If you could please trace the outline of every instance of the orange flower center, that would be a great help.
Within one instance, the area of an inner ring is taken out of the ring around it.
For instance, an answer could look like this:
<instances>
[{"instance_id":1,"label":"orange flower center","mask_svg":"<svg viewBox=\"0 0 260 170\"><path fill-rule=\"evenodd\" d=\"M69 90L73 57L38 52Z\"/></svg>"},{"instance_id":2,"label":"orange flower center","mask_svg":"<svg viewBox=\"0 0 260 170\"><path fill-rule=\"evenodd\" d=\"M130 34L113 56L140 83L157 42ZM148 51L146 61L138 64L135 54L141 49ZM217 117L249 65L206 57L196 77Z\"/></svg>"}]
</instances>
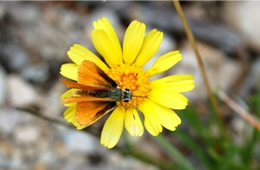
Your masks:
<instances>
[{"instance_id":1,"label":"orange flower center","mask_svg":"<svg viewBox=\"0 0 260 170\"><path fill-rule=\"evenodd\" d=\"M131 100L127 102L120 101L116 103L118 106L122 106L127 108L131 108L135 107L144 101L147 96L150 89L150 85L149 78L142 68L138 67L134 65L127 64L123 64L121 65L115 66L110 69L107 73L117 84L120 88L124 89L128 89L132 92L132 96L133 96Z\"/></svg>"}]
</instances>

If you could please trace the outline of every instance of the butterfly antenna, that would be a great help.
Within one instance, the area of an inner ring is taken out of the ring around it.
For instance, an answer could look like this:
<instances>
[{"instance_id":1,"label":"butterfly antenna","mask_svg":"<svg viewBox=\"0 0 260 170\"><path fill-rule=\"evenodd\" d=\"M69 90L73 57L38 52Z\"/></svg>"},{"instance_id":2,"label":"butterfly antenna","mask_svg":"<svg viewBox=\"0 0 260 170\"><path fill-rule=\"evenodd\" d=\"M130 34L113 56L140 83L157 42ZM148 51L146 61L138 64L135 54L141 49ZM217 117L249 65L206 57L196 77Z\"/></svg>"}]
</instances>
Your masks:
<instances>
[{"instance_id":1,"label":"butterfly antenna","mask_svg":"<svg viewBox=\"0 0 260 170\"><path fill-rule=\"evenodd\" d=\"M131 97L137 97L144 98L148 98L145 96L138 96L134 95Z\"/></svg>"}]
</instances>

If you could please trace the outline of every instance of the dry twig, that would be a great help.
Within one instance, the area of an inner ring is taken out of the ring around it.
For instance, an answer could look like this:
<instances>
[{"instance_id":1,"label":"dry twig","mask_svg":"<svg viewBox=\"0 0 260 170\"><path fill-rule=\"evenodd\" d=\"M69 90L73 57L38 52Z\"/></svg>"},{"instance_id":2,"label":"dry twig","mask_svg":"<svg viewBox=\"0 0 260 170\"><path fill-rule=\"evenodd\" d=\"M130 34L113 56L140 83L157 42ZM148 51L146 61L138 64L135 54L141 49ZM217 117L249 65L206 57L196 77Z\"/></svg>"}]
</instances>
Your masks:
<instances>
[{"instance_id":1,"label":"dry twig","mask_svg":"<svg viewBox=\"0 0 260 170\"><path fill-rule=\"evenodd\" d=\"M174 5L180 18L182 22L186 33L189 41L190 42L195 54L196 58L198 62L199 66L204 82L212 105L217 115L218 120L222 133L224 136L224 137L228 138L227 134L226 129L222 115L216 99L216 98L213 93L207 77L206 71L203 63L202 58L199 52L195 39L187 21L184 14L181 6L178 0L173 0Z\"/></svg>"},{"instance_id":2,"label":"dry twig","mask_svg":"<svg viewBox=\"0 0 260 170\"><path fill-rule=\"evenodd\" d=\"M218 95L222 101L226 103L230 108L240 115L243 119L247 121L253 126L260 131L260 121L256 118L253 116L238 104L234 101L222 91L218 91Z\"/></svg>"}]
</instances>

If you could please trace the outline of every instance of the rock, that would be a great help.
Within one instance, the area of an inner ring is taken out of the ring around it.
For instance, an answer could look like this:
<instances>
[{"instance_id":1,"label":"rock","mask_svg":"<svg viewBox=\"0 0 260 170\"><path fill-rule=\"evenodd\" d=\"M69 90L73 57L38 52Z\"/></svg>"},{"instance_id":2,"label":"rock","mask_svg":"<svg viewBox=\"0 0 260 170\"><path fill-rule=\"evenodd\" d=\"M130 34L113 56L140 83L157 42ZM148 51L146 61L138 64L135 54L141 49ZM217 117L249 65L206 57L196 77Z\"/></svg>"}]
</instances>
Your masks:
<instances>
[{"instance_id":1,"label":"rock","mask_svg":"<svg viewBox=\"0 0 260 170\"><path fill-rule=\"evenodd\" d=\"M218 69L218 76L217 80L211 79L210 80L214 88L214 84L216 84L215 87L217 88L218 86L224 90L226 91L229 90L237 79L239 74L241 70L240 67L240 63L237 61L230 59L226 57L225 57L221 64L220 65ZM213 72L212 74L214 74Z\"/></svg>"},{"instance_id":2,"label":"rock","mask_svg":"<svg viewBox=\"0 0 260 170\"><path fill-rule=\"evenodd\" d=\"M145 169L150 170L158 170L158 168L152 165L145 164L141 162L134 160L136 159L130 158L125 158L123 157L119 154L114 152L110 152L108 157L109 165L111 165L111 169L130 169L141 170Z\"/></svg>"},{"instance_id":3,"label":"rock","mask_svg":"<svg viewBox=\"0 0 260 170\"><path fill-rule=\"evenodd\" d=\"M239 67L239 63L228 58L223 52L208 45L198 41L197 43L203 62L205 66L207 76L213 90L220 87L223 90L228 90L237 78L239 74L236 74L240 71ZM180 50L183 58L175 67L169 71L169 74L190 74L194 76L195 83L195 87L193 91L189 92L186 94L191 101L195 101L202 100L208 97L207 91L205 87L204 81L197 62L196 57L189 43L185 42L183 46L182 46Z\"/></svg>"},{"instance_id":4,"label":"rock","mask_svg":"<svg viewBox=\"0 0 260 170\"><path fill-rule=\"evenodd\" d=\"M0 106L4 104L6 96L6 76L4 71L0 66Z\"/></svg>"},{"instance_id":5,"label":"rock","mask_svg":"<svg viewBox=\"0 0 260 170\"><path fill-rule=\"evenodd\" d=\"M19 72L24 68L26 68L27 64L28 63L30 62L29 57L26 51L18 45L14 43L10 43L2 45L1 45L0 60L3 64L7 71L15 72Z\"/></svg>"},{"instance_id":6,"label":"rock","mask_svg":"<svg viewBox=\"0 0 260 170\"><path fill-rule=\"evenodd\" d=\"M49 68L47 64L43 63L39 64L32 64L22 70L21 75L23 78L31 82L36 83L44 83L48 80L49 76Z\"/></svg>"},{"instance_id":7,"label":"rock","mask_svg":"<svg viewBox=\"0 0 260 170\"><path fill-rule=\"evenodd\" d=\"M96 151L96 146L94 145L98 144L99 146L99 144L94 138L89 135L85 133L69 130L67 129L65 133L64 134L64 141L67 149L71 150L69 151L84 153L91 153Z\"/></svg>"},{"instance_id":8,"label":"rock","mask_svg":"<svg viewBox=\"0 0 260 170\"><path fill-rule=\"evenodd\" d=\"M0 112L0 133L7 136L13 133L15 128L19 125L22 124L27 123L31 121L33 117L20 111L19 111L5 107L1 107Z\"/></svg>"},{"instance_id":9,"label":"rock","mask_svg":"<svg viewBox=\"0 0 260 170\"><path fill-rule=\"evenodd\" d=\"M250 70L248 74L250 76L247 76L245 81L244 82L240 91L239 97L240 95L241 97L242 98L247 98L247 97L250 93L252 89L257 88L256 85L259 84L260 80L260 66L259 68L260 62L260 56L258 56L257 60L253 62L250 68Z\"/></svg>"},{"instance_id":10,"label":"rock","mask_svg":"<svg viewBox=\"0 0 260 170\"><path fill-rule=\"evenodd\" d=\"M56 6L50 5L46 3L45 6L38 6L33 3L21 3L17 4L13 3L9 3L8 6L9 10L7 11L16 24L20 29L13 29L13 34L17 36L22 36L19 40L23 45L25 49L29 49L33 52L31 58L41 58L50 60L57 59L57 60L66 59L67 60L66 52L70 46L74 43L79 43L86 42L86 37L84 34L84 26L87 21L86 15L81 15L75 11L69 10L65 8L57 8Z\"/></svg>"},{"instance_id":11,"label":"rock","mask_svg":"<svg viewBox=\"0 0 260 170\"><path fill-rule=\"evenodd\" d=\"M244 120L239 116L236 116L232 119L231 124L234 132L235 130L235 133L232 133L233 140L235 144L239 146L244 146L248 140L245 139L250 138L251 135L252 137L253 129L251 125L250 125Z\"/></svg>"},{"instance_id":12,"label":"rock","mask_svg":"<svg viewBox=\"0 0 260 170\"><path fill-rule=\"evenodd\" d=\"M8 99L12 106L17 107L21 107L27 105L36 103L38 99L38 95L33 86L32 86L19 77L15 75L10 75L7 80L8 92Z\"/></svg>"},{"instance_id":13,"label":"rock","mask_svg":"<svg viewBox=\"0 0 260 170\"><path fill-rule=\"evenodd\" d=\"M14 133L15 134L15 138L18 143L24 143L28 144L36 141L37 139L38 141L39 133L39 132L36 127L31 125L26 125L28 126L21 126L16 129Z\"/></svg>"},{"instance_id":14,"label":"rock","mask_svg":"<svg viewBox=\"0 0 260 170\"><path fill-rule=\"evenodd\" d=\"M172 6L173 6L172 2L165 2L163 7L161 2L159 8L159 4L153 3L147 3L139 4L138 6L134 3L130 3L118 9L117 12L120 17L123 17L124 20L131 20L136 19L140 20L146 24L156 28L164 32L172 33L174 35L181 38L186 37L183 25L177 13L173 10ZM195 39L206 42L212 45L225 51L225 53L231 54L235 52L241 45L242 41L238 34L233 30L229 28L224 24L220 22L218 23L210 19L206 20L202 20L201 17L198 19L194 19L195 17L186 16L188 22L190 27L193 32ZM205 4L205 2L202 3Z\"/></svg>"},{"instance_id":15,"label":"rock","mask_svg":"<svg viewBox=\"0 0 260 170\"><path fill-rule=\"evenodd\" d=\"M6 9L5 5L0 4L0 21L3 19L6 13Z\"/></svg>"},{"instance_id":16,"label":"rock","mask_svg":"<svg viewBox=\"0 0 260 170\"><path fill-rule=\"evenodd\" d=\"M60 81L56 81L49 91L45 95L40 98L42 104L41 105L42 108L41 109L43 114L47 116L52 118L56 118L60 116L64 110L65 108L60 100L60 96L68 89L66 89L64 84Z\"/></svg>"},{"instance_id":17,"label":"rock","mask_svg":"<svg viewBox=\"0 0 260 170\"><path fill-rule=\"evenodd\" d=\"M225 2L225 4L223 12L221 13L223 16L222 18L234 28L234 29L238 30L251 45L258 49L260 49L260 39L255 37L260 37L260 31L259 33L260 28L260 24L259 22L260 18L260 14L259 7L260 9L260 4L259 2L245 1L240 1L236 2Z\"/></svg>"}]
</instances>

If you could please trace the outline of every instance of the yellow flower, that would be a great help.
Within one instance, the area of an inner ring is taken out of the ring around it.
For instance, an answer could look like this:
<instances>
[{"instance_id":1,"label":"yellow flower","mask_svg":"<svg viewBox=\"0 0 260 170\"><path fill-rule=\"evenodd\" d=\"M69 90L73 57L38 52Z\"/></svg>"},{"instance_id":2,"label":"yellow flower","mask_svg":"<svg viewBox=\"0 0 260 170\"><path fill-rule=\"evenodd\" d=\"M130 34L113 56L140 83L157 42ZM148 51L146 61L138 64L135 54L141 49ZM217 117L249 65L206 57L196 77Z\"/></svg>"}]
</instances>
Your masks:
<instances>
[{"instance_id":1,"label":"yellow flower","mask_svg":"<svg viewBox=\"0 0 260 170\"><path fill-rule=\"evenodd\" d=\"M128 102L117 101L117 106L106 121L101 134L101 144L108 148L112 148L119 142L124 126L131 136L142 136L145 128L151 135L156 136L165 128L174 131L181 121L176 113L172 109L178 110L183 109L187 106L188 100L181 92L186 92L194 89L194 81L192 75L173 75L152 81L148 78L161 73L169 69L182 59L182 57L179 51L172 51L163 55L154 63L152 67L146 70L142 68L157 52L163 38L163 33L154 29L145 36L146 27L143 23L136 21L132 21L125 32L122 49L117 35L107 18L103 17L93 23L94 27L91 36L95 48L104 59L106 63L102 62L96 55L84 47L78 44L74 44L69 50L67 54L74 63L62 64L60 73L64 76L77 82L78 78L78 68L83 60L88 60L94 63L98 66L117 83L117 86L123 89L128 89L133 93L133 98ZM65 119L75 125L77 129L86 128L76 121L76 107L77 103L64 104L68 109L64 112ZM76 96L75 89L70 89L61 96L61 101L70 96ZM138 113L138 109L144 116L144 127Z\"/></svg>"}]
</instances>

